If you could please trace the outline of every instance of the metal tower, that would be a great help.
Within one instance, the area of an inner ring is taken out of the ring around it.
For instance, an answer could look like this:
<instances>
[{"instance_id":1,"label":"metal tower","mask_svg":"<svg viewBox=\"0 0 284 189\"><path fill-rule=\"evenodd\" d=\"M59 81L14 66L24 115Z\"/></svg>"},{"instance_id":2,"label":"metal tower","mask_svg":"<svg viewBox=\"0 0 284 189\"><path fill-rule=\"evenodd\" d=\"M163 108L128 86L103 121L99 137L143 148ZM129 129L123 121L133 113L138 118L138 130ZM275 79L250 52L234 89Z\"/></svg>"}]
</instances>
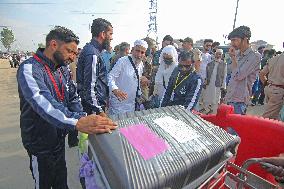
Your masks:
<instances>
[{"instance_id":1,"label":"metal tower","mask_svg":"<svg viewBox=\"0 0 284 189\"><path fill-rule=\"evenodd\" d=\"M157 41L156 42L158 41L157 28L157 0L149 0L150 4L149 11L149 16L148 27L148 31L147 29L148 33L147 36L150 37L150 35L154 37L153 38Z\"/></svg>"}]
</instances>

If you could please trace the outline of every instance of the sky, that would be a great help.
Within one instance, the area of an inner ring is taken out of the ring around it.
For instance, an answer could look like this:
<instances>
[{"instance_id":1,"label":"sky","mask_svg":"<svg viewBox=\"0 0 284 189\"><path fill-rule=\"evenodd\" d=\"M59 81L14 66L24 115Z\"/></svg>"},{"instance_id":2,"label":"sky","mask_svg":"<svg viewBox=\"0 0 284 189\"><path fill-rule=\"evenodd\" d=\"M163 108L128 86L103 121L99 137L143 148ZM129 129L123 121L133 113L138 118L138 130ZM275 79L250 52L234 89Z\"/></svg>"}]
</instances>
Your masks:
<instances>
[{"instance_id":1,"label":"sky","mask_svg":"<svg viewBox=\"0 0 284 189\"><path fill-rule=\"evenodd\" d=\"M91 34L89 27L93 19L100 17L107 19L112 23L114 30L112 45L113 46L125 41L131 44L137 39L146 38L149 20L149 10L150 4L149 0L63 0L59 1L53 0L0 0L0 31L4 25L13 30L16 40L12 46L12 50L36 51L38 43L45 43L46 34L56 25L64 26L72 30L79 36L80 40L79 47L83 47L91 38ZM191 37L195 41L201 39L210 38L223 44L230 42L223 37L232 31L237 0L176 0L172 1L168 0L158 0L158 11L157 15L158 33L158 40L160 43L164 36L168 34L172 35L175 39L181 39L187 37ZM281 27L281 18L283 18L283 10L284 0L278 0L260 1L258 0L239 0L238 12L236 22L236 27L243 25L247 25L251 28L252 34L251 41L263 40L273 45L275 49L283 51L284 33L284 27ZM3 44L0 44L0 49L4 50Z\"/></svg>"}]
</instances>

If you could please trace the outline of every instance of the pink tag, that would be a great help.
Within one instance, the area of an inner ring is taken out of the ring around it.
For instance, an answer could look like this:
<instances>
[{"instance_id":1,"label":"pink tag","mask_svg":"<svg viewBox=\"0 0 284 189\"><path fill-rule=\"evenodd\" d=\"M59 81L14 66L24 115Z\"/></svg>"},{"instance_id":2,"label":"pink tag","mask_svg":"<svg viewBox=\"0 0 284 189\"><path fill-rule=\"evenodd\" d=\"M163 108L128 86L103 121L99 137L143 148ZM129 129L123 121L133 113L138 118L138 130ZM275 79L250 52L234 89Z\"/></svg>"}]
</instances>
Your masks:
<instances>
[{"instance_id":1,"label":"pink tag","mask_svg":"<svg viewBox=\"0 0 284 189\"><path fill-rule=\"evenodd\" d=\"M127 127L119 129L120 131L132 146L141 154L145 161L153 157L166 151L169 147L169 146L164 140L160 138L146 126L143 124L139 124L135 125L130 125Z\"/></svg>"}]
</instances>

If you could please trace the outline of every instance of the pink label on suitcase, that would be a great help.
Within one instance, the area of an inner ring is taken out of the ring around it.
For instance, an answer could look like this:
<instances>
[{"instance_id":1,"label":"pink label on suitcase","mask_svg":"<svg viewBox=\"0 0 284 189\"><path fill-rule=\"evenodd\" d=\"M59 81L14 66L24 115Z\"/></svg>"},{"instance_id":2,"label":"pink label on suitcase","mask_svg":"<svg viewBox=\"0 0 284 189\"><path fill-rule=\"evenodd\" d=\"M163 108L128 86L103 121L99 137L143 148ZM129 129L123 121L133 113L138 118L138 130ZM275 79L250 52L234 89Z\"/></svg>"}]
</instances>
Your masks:
<instances>
[{"instance_id":1,"label":"pink label on suitcase","mask_svg":"<svg viewBox=\"0 0 284 189\"><path fill-rule=\"evenodd\" d=\"M154 157L155 156L164 152L169 148L169 145L161 138L150 129L146 126L143 124L139 124L135 125L130 125L127 127L119 129L120 131L128 141L140 154L145 160L147 160Z\"/></svg>"}]
</instances>

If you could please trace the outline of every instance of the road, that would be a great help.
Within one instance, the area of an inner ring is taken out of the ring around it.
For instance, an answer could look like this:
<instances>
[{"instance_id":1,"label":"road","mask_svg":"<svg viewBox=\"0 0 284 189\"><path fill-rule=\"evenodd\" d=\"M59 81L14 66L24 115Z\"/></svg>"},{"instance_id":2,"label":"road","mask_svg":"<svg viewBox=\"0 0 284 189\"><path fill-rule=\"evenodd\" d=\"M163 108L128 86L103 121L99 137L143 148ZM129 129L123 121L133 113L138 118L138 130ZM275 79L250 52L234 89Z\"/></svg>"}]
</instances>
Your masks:
<instances>
[{"instance_id":1,"label":"road","mask_svg":"<svg viewBox=\"0 0 284 189\"><path fill-rule=\"evenodd\" d=\"M7 60L0 60L0 123L0 189L30 189L34 187L32 177L29 168L29 160L27 154L22 145L20 134L19 119L19 101L17 89L16 74L17 69L13 68L11 69ZM66 157L68 172L68 184L70 189L77 189L81 188L79 183L78 174L79 161L78 156L78 152L76 148L71 148L66 147ZM248 114L260 115L263 111L263 106L256 106L252 107L249 107Z\"/></svg>"}]
</instances>

